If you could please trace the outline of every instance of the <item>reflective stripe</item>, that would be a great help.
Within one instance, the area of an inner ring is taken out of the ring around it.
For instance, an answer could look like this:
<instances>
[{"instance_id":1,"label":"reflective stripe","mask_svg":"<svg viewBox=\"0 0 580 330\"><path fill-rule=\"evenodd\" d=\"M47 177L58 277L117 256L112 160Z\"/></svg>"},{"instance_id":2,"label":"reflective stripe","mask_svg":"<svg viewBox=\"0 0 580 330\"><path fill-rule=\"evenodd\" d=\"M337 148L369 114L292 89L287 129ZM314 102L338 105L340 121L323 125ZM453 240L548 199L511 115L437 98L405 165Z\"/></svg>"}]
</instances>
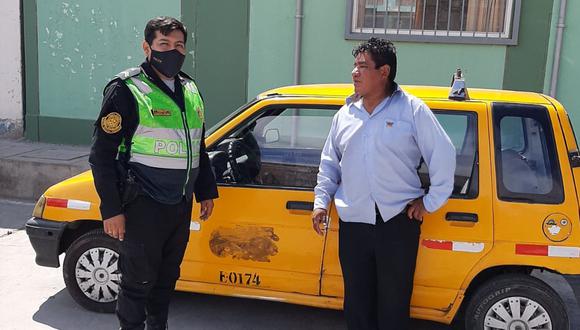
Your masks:
<instances>
[{"instance_id":1,"label":"reflective stripe","mask_svg":"<svg viewBox=\"0 0 580 330\"><path fill-rule=\"evenodd\" d=\"M159 139L176 139L185 140L185 129L157 128L150 128L139 124L135 132L135 136ZM202 128L193 128L189 130L190 138L193 140L200 139L202 132Z\"/></svg>"},{"instance_id":2,"label":"reflective stripe","mask_svg":"<svg viewBox=\"0 0 580 330\"><path fill-rule=\"evenodd\" d=\"M163 157L178 158L187 158L188 150L187 141L180 139L161 139L145 137L141 137L138 139L134 139L131 150L131 155L138 154L151 155ZM196 151L190 152L195 156L199 156L199 151L200 139L191 141L191 148L194 144L197 149L190 149Z\"/></svg>"},{"instance_id":3,"label":"reflective stripe","mask_svg":"<svg viewBox=\"0 0 580 330\"><path fill-rule=\"evenodd\" d=\"M458 252L479 253L483 251L485 247L485 243L467 242L453 241L435 240L425 239L422 241L422 245L430 249L434 249L452 251Z\"/></svg>"},{"instance_id":4,"label":"reflective stripe","mask_svg":"<svg viewBox=\"0 0 580 330\"><path fill-rule=\"evenodd\" d=\"M150 86L149 86L144 82L137 78L134 77L130 78L130 79L142 93L147 94L151 93L153 91Z\"/></svg>"},{"instance_id":5,"label":"reflective stripe","mask_svg":"<svg viewBox=\"0 0 580 330\"><path fill-rule=\"evenodd\" d=\"M190 226L190 231L200 231L201 227L201 223L197 221L191 221Z\"/></svg>"},{"instance_id":6,"label":"reflective stripe","mask_svg":"<svg viewBox=\"0 0 580 330\"><path fill-rule=\"evenodd\" d=\"M194 83L190 80L185 80L185 84L183 84L185 88L186 88L191 92L195 94L199 93L198 89L197 88Z\"/></svg>"},{"instance_id":7,"label":"reflective stripe","mask_svg":"<svg viewBox=\"0 0 580 330\"><path fill-rule=\"evenodd\" d=\"M549 246L548 249L548 256L553 257L563 257L576 258L580 258L580 248L576 247L554 246Z\"/></svg>"},{"instance_id":8,"label":"reflective stripe","mask_svg":"<svg viewBox=\"0 0 580 330\"><path fill-rule=\"evenodd\" d=\"M465 252L478 253L483 251L484 249L484 244L482 243L461 242L460 242L453 242L453 246L452 250L454 251Z\"/></svg>"},{"instance_id":9,"label":"reflective stripe","mask_svg":"<svg viewBox=\"0 0 580 330\"><path fill-rule=\"evenodd\" d=\"M73 200L53 198L47 198L46 201L46 206L54 207L71 209L80 210L89 210L91 205L91 203L86 201L77 200Z\"/></svg>"},{"instance_id":10,"label":"reflective stripe","mask_svg":"<svg viewBox=\"0 0 580 330\"><path fill-rule=\"evenodd\" d=\"M89 202L77 200L68 200L67 207L69 209L84 210L88 210L90 209L91 203Z\"/></svg>"},{"instance_id":11,"label":"reflective stripe","mask_svg":"<svg viewBox=\"0 0 580 330\"><path fill-rule=\"evenodd\" d=\"M554 257L580 258L580 247L557 246L553 246L533 244L516 244L515 248L516 254L521 255L543 256Z\"/></svg>"},{"instance_id":12,"label":"reflective stripe","mask_svg":"<svg viewBox=\"0 0 580 330\"><path fill-rule=\"evenodd\" d=\"M116 77L117 77L123 80L126 80L131 77L139 75L141 72L141 68L139 67L133 67L135 68L130 68L117 74Z\"/></svg>"},{"instance_id":13,"label":"reflective stripe","mask_svg":"<svg viewBox=\"0 0 580 330\"><path fill-rule=\"evenodd\" d=\"M452 242L448 241L436 240L429 240L425 239L422 241L422 245L426 247L431 249L446 250L452 250L452 246L453 246Z\"/></svg>"},{"instance_id":14,"label":"reflective stripe","mask_svg":"<svg viewBox=\"0 0 580 330\"><path fill-rule=\"evenodd\" d=\"M187 170L187 158L174 158L158 156L139 154L133 154L130 161L135 163L139 163L150 167L159 168L174 169Z\"/></svg>"}]
</instances>

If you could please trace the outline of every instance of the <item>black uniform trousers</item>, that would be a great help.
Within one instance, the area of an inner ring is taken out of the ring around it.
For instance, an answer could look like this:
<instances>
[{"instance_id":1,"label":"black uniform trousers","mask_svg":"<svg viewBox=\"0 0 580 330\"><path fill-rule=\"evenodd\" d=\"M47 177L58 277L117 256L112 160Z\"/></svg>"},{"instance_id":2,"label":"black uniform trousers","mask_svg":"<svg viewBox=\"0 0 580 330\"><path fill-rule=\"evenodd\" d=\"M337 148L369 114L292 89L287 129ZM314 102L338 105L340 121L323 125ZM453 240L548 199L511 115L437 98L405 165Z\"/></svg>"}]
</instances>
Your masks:
<instances>
[{"instance_id":1,"label":"black uniform trousers","mask_svg":"<svg viewBox=\"0 0 580 330\"><path fill-rule=\"evenodd\" d=\"M344 299L344 311L348 329L353 330L382 329L394 329L399 330L410 329L410 305L420 232L420 221L408 219L405 212L399 214L384 223L377 209L375 225L340 221L339 232L339 255L343 276L345 292Z\"/></svg>"},{"instance_id":2,"label":"black uniform trousers","mask_svg":"<svg viewBox=\"0 0 580 330\"><path fill-rule=\"evenodd\" d=\"M126 224L125 240L121 243L119 264L122 276L116 311L122 329L144 329L146 321L148 329L166 329L167 324L169 301L180 273L180 267L189 237L192 202L184 199L176 205L161 204L148 196L140 195L132 202L128 204L125 210Z\"/></svg>"}]
</instances>

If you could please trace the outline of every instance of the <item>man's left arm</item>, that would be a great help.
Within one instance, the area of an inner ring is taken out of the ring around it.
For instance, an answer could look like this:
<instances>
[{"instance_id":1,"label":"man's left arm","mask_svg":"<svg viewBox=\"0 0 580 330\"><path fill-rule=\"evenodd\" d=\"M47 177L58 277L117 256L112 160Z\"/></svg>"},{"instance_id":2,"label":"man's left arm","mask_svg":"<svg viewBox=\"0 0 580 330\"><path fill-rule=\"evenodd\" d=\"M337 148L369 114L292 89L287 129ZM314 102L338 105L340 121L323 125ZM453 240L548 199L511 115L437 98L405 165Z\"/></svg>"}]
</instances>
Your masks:
<instances>
[{"instance_id":1,"label":"man's left arm","mask_svg":"<svg viewBox=\"0 0 580 330\"><path fill-rule=\"evenodd\" d=\"M456 164L456 156L455 149L449 137L438 121L433 113L424 103L419 105L414 114L417 142L423 158L429 169L430 184L428 194L423 197L423 204L426 211L430 213L435 211L445 204L452 192L454 183L454 176Z\"/></svg>"},{"instance_id":2,"label":"man's left arm","mask_svg":"<svg viewBox=\"0 0 580 330\"><path fill-rule=\"evenodd\" d=\"M203 220L207 219L211 214L213 207L213 201L211 200L218 198L218 193L216 181L213 173L208 155L206 151L205 140L205 124L203 127L200 145L200 154L199 171L197 179L194 186L194 192L196 200L201 203L201 214L200 218Z\"/></svg>"}]
</instances>

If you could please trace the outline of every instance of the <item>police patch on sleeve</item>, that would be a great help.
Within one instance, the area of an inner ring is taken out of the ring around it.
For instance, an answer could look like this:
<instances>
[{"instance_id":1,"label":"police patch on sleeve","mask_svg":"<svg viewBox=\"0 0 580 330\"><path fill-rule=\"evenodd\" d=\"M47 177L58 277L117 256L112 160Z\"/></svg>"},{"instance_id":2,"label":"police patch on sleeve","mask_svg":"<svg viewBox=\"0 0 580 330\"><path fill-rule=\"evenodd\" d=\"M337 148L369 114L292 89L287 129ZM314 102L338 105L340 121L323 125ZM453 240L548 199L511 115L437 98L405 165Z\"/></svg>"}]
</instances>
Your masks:
<instances>
[{"instance_id":1,"label":"police patch on sleeve","mask_svg":"<svg viewBox=\"0 0 580 330\"><path fill-rule=\"evenodd\" d=\"M113 134L119 132L121 129L122 118L119 113L115 112L112 112L107 115L101 119L101 126L103 130L104 131L109 134Z\"/></svg>"}]
</instances>

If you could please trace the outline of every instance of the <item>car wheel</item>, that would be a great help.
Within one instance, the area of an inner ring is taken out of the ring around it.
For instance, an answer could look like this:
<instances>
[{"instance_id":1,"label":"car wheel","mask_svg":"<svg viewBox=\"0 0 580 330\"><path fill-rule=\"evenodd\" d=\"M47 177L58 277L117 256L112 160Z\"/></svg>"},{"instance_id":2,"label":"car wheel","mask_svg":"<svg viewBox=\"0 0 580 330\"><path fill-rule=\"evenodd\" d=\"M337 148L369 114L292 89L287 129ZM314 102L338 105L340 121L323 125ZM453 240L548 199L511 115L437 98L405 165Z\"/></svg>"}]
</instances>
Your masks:
<instances>
[{"instance_id":1,"label":"car wheel","mask_svg":"<svg viewBox=\"0 0 580 330\"><path fill-rule=\"evenodd\" d=\"M75 301L88 310L105 313L114 313L119 289L121 274L118 268L119 252L119 242L104 234L103 230L94 230L83 235L73 242L67 250L63 267L63 274L66 287Z\"/></svg>"},{"instance_id":2,"label":"car wheel","mask_svg":"<svg viewBox=\"0 0 580 330\"><path fill-rule=\"evenodd\" d=\"M465 315L465 323L466 329L485 330L505 329L512 330L569 330L568 317L565 306L558 294L544 282L532 276L520 274L506 274L493 278L477 289L468 304Z\"/></svg>"}]
</instances>

